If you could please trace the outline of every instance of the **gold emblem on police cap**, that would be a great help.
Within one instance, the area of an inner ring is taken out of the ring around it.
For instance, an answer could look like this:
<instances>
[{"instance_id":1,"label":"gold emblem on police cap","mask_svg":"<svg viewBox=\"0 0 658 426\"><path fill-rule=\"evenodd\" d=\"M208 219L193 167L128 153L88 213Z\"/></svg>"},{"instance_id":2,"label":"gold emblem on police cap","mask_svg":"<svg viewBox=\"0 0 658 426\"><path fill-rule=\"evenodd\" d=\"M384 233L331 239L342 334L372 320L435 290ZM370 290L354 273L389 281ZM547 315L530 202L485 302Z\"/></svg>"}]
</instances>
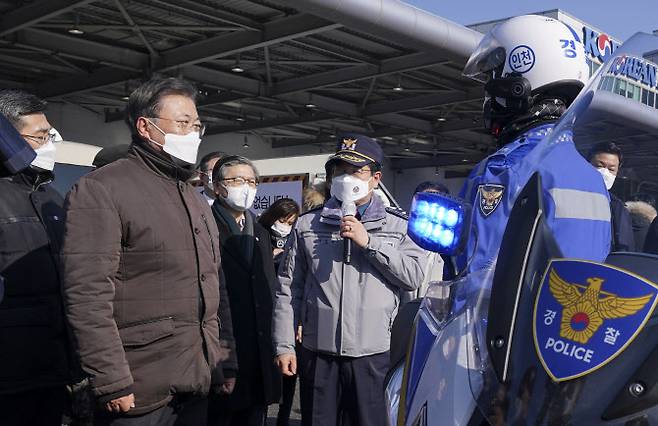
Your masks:
<instances>
[{"instance_id":1,"label":"gold emblem on police cap","mask_svg":"<svg viewBox=\"0 0 658 426\"><path fill-rule=\"evenodd\" d=\"M344 138L343 141L341 149L344 150L355 150L357 141L357 139L348 138Z\"/></svg>"}]
</instances>

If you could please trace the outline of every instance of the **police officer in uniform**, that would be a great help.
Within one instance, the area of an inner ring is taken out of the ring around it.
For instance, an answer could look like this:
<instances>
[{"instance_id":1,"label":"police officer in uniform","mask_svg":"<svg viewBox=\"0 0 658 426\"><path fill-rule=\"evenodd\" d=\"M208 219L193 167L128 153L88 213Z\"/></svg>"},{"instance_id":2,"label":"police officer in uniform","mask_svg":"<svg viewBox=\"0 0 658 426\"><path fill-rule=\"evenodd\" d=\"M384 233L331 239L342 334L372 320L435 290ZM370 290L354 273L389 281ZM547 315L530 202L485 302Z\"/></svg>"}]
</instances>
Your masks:
<instances>
[{"instance_id":1,"label":"police officer in uniform","mask_svg":"<svg viewBox=\"0 0 658 426\"><path fill-rule=\"evenodd\" d=\"M484 115L485 125L497 139L500 149L485 159L474 168L459 195L474 205L472 233L466 253L457 260L461 270L473 271L494 266L510 212L519 193L535 171L541 175L547 224L553 232L564 256L603 261L610 251L611 234L609 196L601 176L576 150L571 134L566 132L549 137L555 124L584 86L589 74L582 44L574 31L562 22L542 16L528 15L513 18L496 26L483 39L467 63L463 74L479 79L487 75Z\"/></svg>"},{"instance_id":2,"label":"police officer in uniform","mask_svg":"<svg viewBox=\"0 0 658 426\"><path fill-rule=\"evenodd\" d=\"M389 366L390 331L403 292L416 290L423 281L428 255L406 236L407 220L403 212L385 207L381 199L372 194L382 178L381 166L384 158L382 150L375 141L363 135L348 134L340 139L337 153L329 159L328 166L332 196L323 207L306 213L299 218L286 246L286 255L279 270L274 313L273 338L277 355L275 360L284 375L293 375L299 367L301 389L302 423L317 426L347 424L379 426L385 424L384 378ZM300 323L302 327L302 345L299 362L295 354L295 325ZM351 255L346 249L351 243Z\"/></svg>"}]
</instances>

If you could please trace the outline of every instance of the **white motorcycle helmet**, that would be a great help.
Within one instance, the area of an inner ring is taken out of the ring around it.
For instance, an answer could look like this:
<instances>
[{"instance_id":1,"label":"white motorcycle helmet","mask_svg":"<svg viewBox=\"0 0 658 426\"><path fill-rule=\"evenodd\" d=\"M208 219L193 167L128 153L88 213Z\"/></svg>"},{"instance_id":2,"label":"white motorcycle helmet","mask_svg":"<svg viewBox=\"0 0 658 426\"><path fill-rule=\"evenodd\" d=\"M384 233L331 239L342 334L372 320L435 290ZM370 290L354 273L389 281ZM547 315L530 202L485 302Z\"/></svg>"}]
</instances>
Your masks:
<instances>
[{"instance_id":1,"label":"white motorcycle helmet","mask_svg":"<svg viewBox=\"0 0 658 426\"><path fill-rule=\"evenodd\" d=\"M489 33L485 35L469 59L463 71L464 75L486 83L485 122L487 103L495 99L492 106L501 116L506 116L508 120L528 112L532 105L541 99L556 98L568 106L584 86L589 77L589 70L582 42L576 32L560 21L547 17L535 15L527 15L512 18L495 26Z\"/></svg>"}]
</instances>

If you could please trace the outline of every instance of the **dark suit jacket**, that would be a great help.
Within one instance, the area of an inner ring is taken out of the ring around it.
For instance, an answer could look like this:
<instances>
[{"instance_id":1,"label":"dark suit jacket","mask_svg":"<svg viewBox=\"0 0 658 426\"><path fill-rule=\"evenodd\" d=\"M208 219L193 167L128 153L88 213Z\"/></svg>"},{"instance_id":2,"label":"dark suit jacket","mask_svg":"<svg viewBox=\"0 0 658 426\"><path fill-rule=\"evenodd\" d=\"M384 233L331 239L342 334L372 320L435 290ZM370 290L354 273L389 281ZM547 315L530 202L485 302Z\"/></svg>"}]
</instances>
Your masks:
<instances>
[{"instance_id":1,"label":"dark suit jacket","mask_svg":"<svg viewBox=\"0 0 658 426\"><path fill-rule=\"evenodd\" d=\"M220 235L222 266L228 290L239 369L235 389L229 399L230 409L237 410L254 405L262 405L276 402L280 399L281 376L274 363L274 354L271 335L271 325L273 301L273 289L276 278L269 234L248 211L255 235L236 234L219 213L220 202L216 200L213 209ZM253 247L251 259L245 258L245 239L252 239Z\"/></svg>"},{"instance_id":2,"label":"dark suit jacket","mask_svg":"<svg viewBox=\"0 0 658 426\"><path fill-rule=\"evenodd\" d=\"M632 222L629 211L625 206L623 201L611 193L610 195L611 199L612 229L613 232L612 251L635 251L635 237L633 231Z\"/></svg>"}]
</instances>

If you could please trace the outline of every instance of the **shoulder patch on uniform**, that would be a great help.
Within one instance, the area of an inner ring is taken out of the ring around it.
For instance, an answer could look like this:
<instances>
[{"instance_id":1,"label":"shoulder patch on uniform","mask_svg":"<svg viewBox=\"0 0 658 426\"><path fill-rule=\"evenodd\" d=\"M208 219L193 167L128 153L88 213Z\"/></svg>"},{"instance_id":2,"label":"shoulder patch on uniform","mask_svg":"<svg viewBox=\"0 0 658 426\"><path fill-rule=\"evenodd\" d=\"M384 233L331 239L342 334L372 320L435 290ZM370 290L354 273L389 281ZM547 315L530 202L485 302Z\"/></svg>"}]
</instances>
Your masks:
<instances>
[{"instance_id":1,"label":"shoulder patch on uniform","mask_svg":"<svg viewBox=\"0 0 658 426\"><path fill-rule=\"evenodd\" d=\"M322 210L324 207L324 205L322 205L307 211L301 214L300 213L300 217L306 215L310 213L317 212L318 210Z\"/></svg>"},{"instance_id":2,"label":"shoulder patch on uniform","mask_svg":"<svg viewBox=\"0 0 658 426\"><path fill-rule=\"evenodd\" d=\"M477 198L480 212L485 217L487 217L495 211L500 204L505 190L505 186L497 184L483 184L478 186L478 191Z\"/></svg>"},{"instance_id":3,"label":"shoulder patch on uniform","mask_svg":"<svg viewBox=\"0 0 658 426\"><path fill-rule=\"evenodd\" d=\"M393 207L386 207L386 212L387 212L393 215L401 218L405 220L409 219L408 213L401 209Z\"/></svg>"}]
</instances>

